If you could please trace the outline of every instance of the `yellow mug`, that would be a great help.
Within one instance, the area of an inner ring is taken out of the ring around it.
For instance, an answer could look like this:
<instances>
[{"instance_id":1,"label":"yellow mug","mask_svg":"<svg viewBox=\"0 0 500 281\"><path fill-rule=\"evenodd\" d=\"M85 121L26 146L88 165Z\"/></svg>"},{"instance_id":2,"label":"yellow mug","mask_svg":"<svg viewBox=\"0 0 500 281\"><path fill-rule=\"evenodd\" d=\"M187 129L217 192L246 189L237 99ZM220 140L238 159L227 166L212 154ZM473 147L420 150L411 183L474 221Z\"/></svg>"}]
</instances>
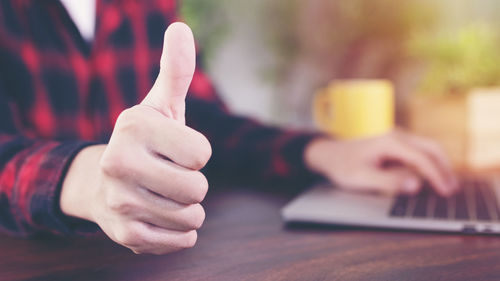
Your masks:
<instances>
[{"instance_id":1,"label":"yellow mug","mask_svg":"<svg viewBox=\"0 0 500 281\"><path fill-rule=\"evenodd\" d=\"M383 134L391 131L394 127L394 88L391 82L387 80L371 80L354 79L350 80L333 80L328 87L318 91L314 98L313 105L314 118L316 123L322 131L343 139L364 138Z\"/></svg>"}]
</instances>

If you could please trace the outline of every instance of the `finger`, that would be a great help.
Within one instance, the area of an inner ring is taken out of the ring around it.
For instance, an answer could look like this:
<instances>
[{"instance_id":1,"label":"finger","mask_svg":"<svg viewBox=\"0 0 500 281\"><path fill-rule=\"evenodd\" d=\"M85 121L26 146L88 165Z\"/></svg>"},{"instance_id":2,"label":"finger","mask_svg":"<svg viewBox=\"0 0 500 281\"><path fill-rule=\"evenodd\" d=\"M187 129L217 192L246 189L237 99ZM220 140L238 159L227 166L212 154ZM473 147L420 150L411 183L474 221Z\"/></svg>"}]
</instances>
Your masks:
<instances>
[{"instance_id":1,"label":"finger","mask_svg":"<svg viewBox=\"0 0 500 281\"><path fill-rule=\"evenodd\" d=\"M187 232L164 229L146 223L138 222L133 225L134 230L137 234L129 247L136 253L140 254L143 253L155 254L159 255L173 252L192 247L196 244L197 238L197 232L193 230Z\"/></svg>"},{"instance_id":2,"label":"finger","mask_svg":"<svg viewBox=\"0 0 500 281\"><path fill-rule=\"evenodd\" d=\"M145 188L159 195L182 204L193 204L200 203L204 198L208 190L208 182L204 175L200 172L187 169L167 160L148 155L141 163L141 167L134 178L135 184Z\"/></svg>"},{"instance_id":3,"label":"finger","mask_svg":"<svg viewBox=\"0 0 500 281\"><path fill-rule=\"evenodd\" d=\"M144 188L138 187L137 190L143 209L136 213L135 219L154 225L161 228L180 231L186 231L199 229L203 224L205 217L205 213L203 207L199 204L181 204L154 193Z\"/></svg>"},{"instance_id":4,"label":"finger","mask_svg":"<svg viewBox=\"0 0 500 281\"><path fill-rule=\"evenodd\" d=\"M140 138L141 142L145 144L147 149L156 156L168 159L185 168L195 170L199 170L204 167L210 158L212 153L210 144L206 137L200 133L170 118L166 118L159 112L149 107L135 107L141 117L140 123L143 123L138 131L133 131L134 137Z\"/></svg>"},{"instance_id":5,"label":"finger","mask_svg":"<svg viewBox=\"0 0 500 281\"><path fill-rule=\"evenodd\" d=\"M146 140L150 149L156 153L165 157L185 168L195 170L199 170L204 167L209 160L212 152L210 144L206 137L200 133L171 119L165 118L158 118L154 124L154 128L151 132L152 136ZM163 128L169 128L168 132Z\"/></svg>"},{"instance_id":6,"label":"finger","mask_svg":"<svg viewBox=\"0 0 500 281\"><path fill-rule=\"evenodd\" d=\"M404 143L398 140L388 145L386 153L389 157L406 165L414 169L424 178L429 181L436 191L443 196L447 196L451 194L454 189L448 182L445 175L442 174L439 168L432 159L425 154Z\"/></svg>"},{"instance_id":7,"label":"finger","mask_svg":"<svg viewBox=\"0 0 500 281\"><path fill-rule=\"evenodd\" d=\"M163 50L160 62L160 71L155 83L151 90L142 103L153 107L167 116L184 123L185 105L185 98L195 70L196 56L194 38L191 29L184 23L177 22L170 25L165 32Z\"/></svg>"},{"instance_id":8,"label":"finger","mask_svg":"<svg viewBox=\"0 0 500 281\"><path fill-rule=\"evenodd\" d=\"M365 189L369 189L383 194L392 195L399 193L412 194L418 193L421 189L422 183L418 176L414 173L407 169L401 168L394 168L390 169L381 169L373 170L367 173L363 180L365 182L359 184Z\"/></svg>"},{"instance_id":9,"label":"finger","mask_svg":"<svg viewBox=\"0 0 500 281\"><path fill-rule=\"evenodd\" d=\"M406 132L397 131L396 134L402 139L409 144L422 151L426 153L436 162L442 173L446 175L448 181L453 188L458 188L458 181L453 171L453 168L448 156L444 152L439 145L435 142L425 138L405 133Z\"/></svg>"}]
</instances>

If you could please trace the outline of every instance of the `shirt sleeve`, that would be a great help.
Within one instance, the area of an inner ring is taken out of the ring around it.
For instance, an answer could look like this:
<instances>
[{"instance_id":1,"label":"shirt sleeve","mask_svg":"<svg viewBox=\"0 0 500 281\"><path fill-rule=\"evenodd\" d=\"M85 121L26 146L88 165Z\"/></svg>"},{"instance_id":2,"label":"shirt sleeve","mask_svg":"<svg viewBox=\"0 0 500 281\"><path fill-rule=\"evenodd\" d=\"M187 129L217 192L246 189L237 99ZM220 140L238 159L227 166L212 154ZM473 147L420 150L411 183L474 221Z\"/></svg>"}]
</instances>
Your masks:
<instances>
[{"instance_id":1,"label":"shirt sleeve","mask_svg":"<svg viewBox=\"0 0 500 281\"><path fill-rule=\"evenodd\" d=\"M303 159L306 146L311 140L320 136L320 134L310 132L287 130L277 127L267 126L248 118L231 114L217 96L212 85L202 71L198 69L193 79L187 101L186 110L187 125L192 127L201 132L208 138L212 146L213 153L205 171L210 180L241 184L249 184L266 187L289 190L299 190L304 187L322 179L319 175L314 173L307 168Z\"/></svg>"},{"instance_id":2,"label":"shirt sleeve","mask_svg":"<svg viewBox=\"0 0 500 281\"><path fill-rule=\"evenodd\" d=\"M78 141L60 142L28 138L16 132L13 120L13 116L6 98L0 89L0 230L17 236L29 236L39 233L51 232L57 234L83 233L94 232L98 229L95 224L85 221L68 217L61 212L59 205L59 199L62 181L73 157L83 148L93 143Z\"/></svg>"}]
</instances>

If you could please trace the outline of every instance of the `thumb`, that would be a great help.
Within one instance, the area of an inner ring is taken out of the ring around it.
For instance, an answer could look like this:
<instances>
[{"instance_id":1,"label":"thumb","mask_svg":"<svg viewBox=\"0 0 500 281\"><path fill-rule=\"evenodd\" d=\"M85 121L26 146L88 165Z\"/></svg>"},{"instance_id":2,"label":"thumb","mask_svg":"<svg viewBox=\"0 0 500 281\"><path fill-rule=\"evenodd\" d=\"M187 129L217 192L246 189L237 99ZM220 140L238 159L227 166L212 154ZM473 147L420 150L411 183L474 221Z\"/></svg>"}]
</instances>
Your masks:
<instances>
[{"instance_id":1,"label":"thumb","mask_svg":"<svg viewBox=\"0 0 500 281\"><path fill-rule=\"evenodd\" d=\"M399 193L414 194L420 190L422 183L419 177L410 171L406 169L392 168L393 169L381 170L374 170L365 178L369 181L366 182L372 186L375 190L385 194L395 194Z\"/></svg>"},{"instance_id":2,"label":"thumb","mask_svg":"<svg viewBox=\"0 0 500 281\"><path fill-rule=\"evenodd\" d=\"M167 29L164 36L164 44L160 62L160 72L152 88L141 104L150 106L158 110L168 117L169 117L184 123L185 117L185 98L195 70L196 60L196 56L194 38L191 29L184 23L177 22L170 25Z\"/></svg>"}]
</instances>

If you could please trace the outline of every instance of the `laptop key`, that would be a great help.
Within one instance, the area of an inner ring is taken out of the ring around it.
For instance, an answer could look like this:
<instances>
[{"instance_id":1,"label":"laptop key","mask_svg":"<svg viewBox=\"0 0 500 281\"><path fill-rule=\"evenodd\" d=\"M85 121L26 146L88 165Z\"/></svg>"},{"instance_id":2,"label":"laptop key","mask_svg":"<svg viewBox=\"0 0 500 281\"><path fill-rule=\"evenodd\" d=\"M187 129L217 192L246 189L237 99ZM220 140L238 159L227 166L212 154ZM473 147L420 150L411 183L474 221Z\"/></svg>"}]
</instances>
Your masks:
<instances>
[{"instance_id":1,"label":"laptop key","mask_svg":"<svg viewBox=\"0 0 500 281\"><path fill-rule=\"evenodd\" d=\"M414 196L404 195L400 195L396 197L390 212L390 216L399 217L431 218L444 219L467 220L478 220L485 221L500 220L500 204L496 199L494 192L487 182L468 180L463 181L463 188L456 194L448 198L442 197L425 185L420 193Z\"/></svg>"},{"instance_id":2,"label":"laptop key","mask_svg":"<svg viewBox=\"0 0 500 281\"><path fill-rule=\"evenodd\" d=\"M475 185L476 191L476 197L475 195L476 203L476 209L477 219L479 220L488 221L492 220L488 207L486 199L484 196L485 194L484 189L487 187L482 187L480 183L476 181Z\"/></svg>"},{"instance_id":3,"label":"laptop key","mask_svg":"<svg viewBox=\"0 0 500 281\"><path fill-rule=\"evenodd\" d=\"M492 220L500 220L500 210L498 202L495 193L492 188L491 184L489 182L483 181L484 182L480 182L480 188L488 207L490 211L490 216Z\"/></svg>"},{"instance_id":4,"label":"laptop key","mask_svg":"<svg viewBox=\"0 0 500 281\"><path fill-rule=\"evenodd\" d=\"M426 217L430 218L434 217L434 214L436 206L436 199L437 195L435 193L431 193L429 196L428 200L427 207Z\"/></svg>"},{"instance_id":5,"label":"laptop key","mask_svg":"<svg viewBox=\"0 0 500 281\"><path fill-rule=\"evenodd\" d=\"M426 189L423 189L422 192L415 196L415 206L412 215L414 217L418 217L422 218L427 216L427 210L430 192Z\"/></svg>"},{"instance_id":6,"label":"laptop key","mask_svg":"<svg viewBox=\"0 0 500 281\"><path fill-rule=\"evenodd\" d=\"M405 195L401 195L396 198L390 213L391 216L399 217L403 217L405 216L409 201L409 197Z\"/></svg>"},{"instance_id":7,"label":"laptop key","mask_svg":"<svg viewBox=\"0 0 500 281\"><path fill-rule=\"evenodd\" d=\"M460 220L468 220L470 219L465 196L465 191L463 187L454 197L456 201L454 202L456 202L455 207L456 205L455 212L455 219Z\"/></svg>"},{"instance_id":8,"label":"laptop key","mask_svg":"<svg viewBox=\"0 0 500 281\"><path fill-rule=\"evenodd\" d=\"M477 220L477 209L476 202L475 185L473 181L468 181L466 182L467 186L464 189L465 195L465 199L467 206L469 218L469 220Z\"/></svg>"},{"instance_id":9,"label":"laptop key","mask_svg":"<svg viewBox=\"0 0 500 281\"><path fill-rule=\"evenodd\" d=\"M434 212L434 217L437 218L444 219L448 218L448 202L446 198L441 196L436 195L436 206Z\"/></svg>"}]
</instances>

